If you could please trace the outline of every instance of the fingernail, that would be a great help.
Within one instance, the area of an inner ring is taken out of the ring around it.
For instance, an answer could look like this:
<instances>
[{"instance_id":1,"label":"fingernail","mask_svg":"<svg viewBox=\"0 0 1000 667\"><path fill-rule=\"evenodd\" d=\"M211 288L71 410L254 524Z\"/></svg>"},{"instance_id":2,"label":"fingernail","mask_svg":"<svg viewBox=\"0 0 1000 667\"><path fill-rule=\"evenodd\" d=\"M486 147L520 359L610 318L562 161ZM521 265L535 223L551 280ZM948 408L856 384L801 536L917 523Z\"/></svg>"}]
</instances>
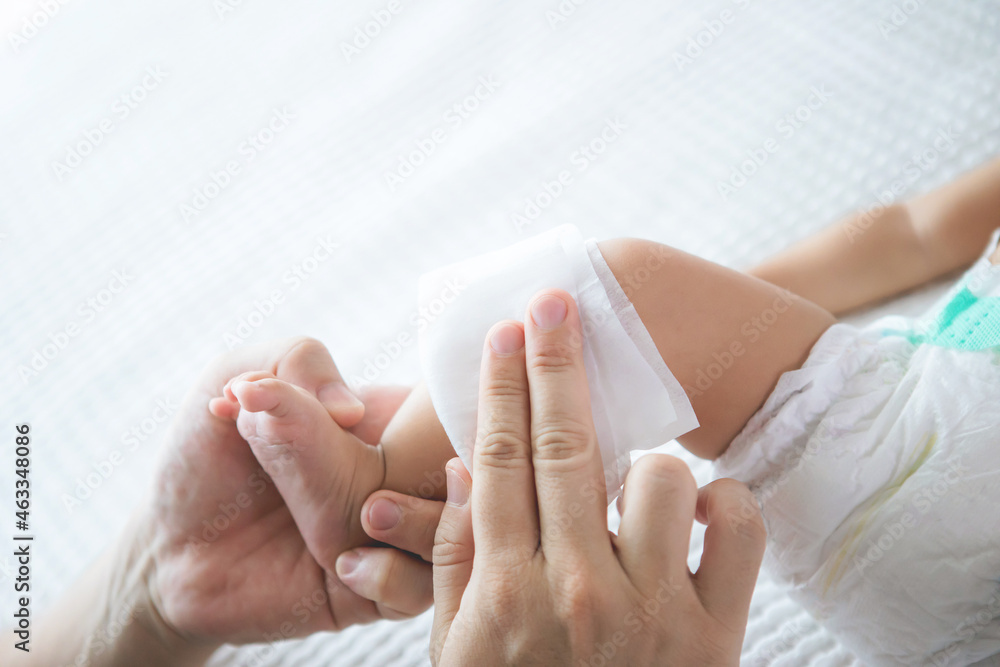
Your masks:
<instances>
[{"instance_id":1,"label":"fingernail","mask_svg":"<svg viewBox=\"0 0 1000 667\"><path fill-rule=\"evenodd\" d=\"M339 578L343 579L349 577L357 568L361 560L359 555L353 551L349 551L340 555L336 562L335 569Z\"/></svg>"},{"instance_id":2,"label":"fingernail","mask_svg":"<svg viewBox=\"0 0 1000 667\"><path fill-rule=\"evenodd\" d=\"M520 326L510 323L502 323L496 326L490 339L491 346L498 354L511 354L520 350L524 345L524 333Z\"/></svg>"},{"instance_id":3,"label":"fingernail","mask_svg":"<svg viewBox=\"0 0 1000 667\"><path fill-rule=\"evenodd\" d=\"M459 474L450 468L447 468L447 503L460 507L465 505L469 497L469 489L465 481L459 475Z\"/></svg>"},{"instance_id":4,"label":"fingernail","mask_svg":"<svg viewBox=\"0 0 1000 667\"><path fill-rule=\"evenodd\" d=\"M352 393L345 384L338 382L325 385L318 390L317 396L320 401L329 408L334 407L354 408L358 407L363 408L363 402Z\"/></svg>"},{"instance_id":5,"label":"fingernail","mask_svg":"<svg viewBox=\"0 0 1000 667\"><path fill-rule=\"evenodd\" d=\"M379 498L372 503L369 509L368 517L370 526L376 530L385 531L394 528L399 522L402 516L400 508L396 503L384 498Z\"/></svg>"},{"instance_id":6,"label":"fingernail","mask_svg":"<svg viewBox=\"0 0 1000 667\"><path fill-rule=\"evenodd\" d=\"M561 298L557 296L549 294L535 300L531 307L531 314L534 321L538 326L544 329L548 329L553 328L561 324L565 319L568 310L566 302Z\"/></svg>"}]
</instances>

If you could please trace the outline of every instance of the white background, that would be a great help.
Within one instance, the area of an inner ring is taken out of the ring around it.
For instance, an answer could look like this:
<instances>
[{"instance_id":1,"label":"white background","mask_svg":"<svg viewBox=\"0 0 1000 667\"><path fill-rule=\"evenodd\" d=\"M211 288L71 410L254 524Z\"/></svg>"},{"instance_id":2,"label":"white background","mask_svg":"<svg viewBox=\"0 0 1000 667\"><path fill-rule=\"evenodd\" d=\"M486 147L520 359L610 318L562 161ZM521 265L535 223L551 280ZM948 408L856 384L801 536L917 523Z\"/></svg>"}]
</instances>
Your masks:
<instances>
[{"instance_id":1,"label":"white background","mask_svg":"<svg viewBox=\"0 0 1000 667\"><path fill-rule=\"evenodd\" d=\"M34 430L35 610L44 609L108 542L148 485L166 427L160 425L81 506L69 512L61 500L165 400L176 402L262 298L280 289L285 299L249 336L250 342L307 333L326 341L347 377L359 377L389 342L412 330L417 278L425 270L514 242L528 234L571 221L590 237L649 237L736 267L745 267L854 209L871 205L882 188L903 179L908 194L926 190L998 154L999 3L785 2L570 2L519 0L404 0L391 22L349 61L342 49L388 0L354 2L177 0L163 3L92 0L44 3L7 0L0 11L0 315L3 429L0 466L0 538L10 544L13 423L30 422ZM380 624L265 650L220 651L218 665L408 665L426 662L427 616L405 624ZM758 590L746 643L745 665L851 664L851 658L764 578ZM563 170L571 170L572 184L523 230L511 218ZM779 149L726 200L717 186L770 137ZM385 175L439 127L445 136L414 173L392 190ZM187 222L180 210L232 159L242 170ZM571 160L613 118L628 126L584 172ZM249 164L240 144L266 127L275 107L295 117ZM414 344L379 372L378 382L414 382L418 377ZM296 288L285 276L314 251L319 237L340 246ZM459 126L444 115L475 91L481 76L500 83ZM815 86L831 94L790 136L777 124L806 101ZM101 297L115 270L134 277L90 320L78 309L88 299ZM106 118L114 127L68 174L58 167ZM959 139L914 173L911 158L949 128ZM71 323L81 328L35 375L22 372ZM3 619L10 618L9 560L0 555ZM165 72L161 83L134 94L148 67ZM900 307L913 313L926 305L934 290L909 297ZM135 107L123 118L122 95L130 95Z\"/></svg>"}]
</instances>

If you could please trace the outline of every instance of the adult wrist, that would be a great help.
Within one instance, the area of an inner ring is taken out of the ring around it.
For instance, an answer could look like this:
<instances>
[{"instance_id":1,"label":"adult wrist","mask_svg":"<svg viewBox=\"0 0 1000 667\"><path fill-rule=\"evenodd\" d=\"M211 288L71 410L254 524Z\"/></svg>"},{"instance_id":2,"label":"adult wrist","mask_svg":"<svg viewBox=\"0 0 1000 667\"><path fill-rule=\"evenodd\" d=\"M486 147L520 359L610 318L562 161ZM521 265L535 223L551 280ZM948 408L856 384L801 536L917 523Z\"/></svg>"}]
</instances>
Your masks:
<instances>
[{"instance_id":1,"label":"adult wrist","mask_svg":"<svg viewBox=\"0 0 1000 667\"><path fill-rule=\"evenodd\" d=\"M112 667L141 664L152 666L202 666L222 643L186 635L175 628L165 616L159 589L156 553L156 519L147 512L139 512L129 521L118 543L103 559L104 585L99 594L95 624L82 649L92 665L107 665Z\"/></svg>"}]
</instances>

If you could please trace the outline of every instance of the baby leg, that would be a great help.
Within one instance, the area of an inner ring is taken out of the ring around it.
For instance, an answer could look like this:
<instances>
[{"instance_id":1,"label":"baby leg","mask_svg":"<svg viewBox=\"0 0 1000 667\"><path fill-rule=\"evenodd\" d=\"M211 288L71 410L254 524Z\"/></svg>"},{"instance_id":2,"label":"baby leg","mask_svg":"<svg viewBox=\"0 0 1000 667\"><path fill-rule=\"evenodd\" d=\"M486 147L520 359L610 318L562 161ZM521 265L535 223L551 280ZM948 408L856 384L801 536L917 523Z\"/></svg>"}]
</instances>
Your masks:
<instances>
[{"instance_id":1,"label":"baby leg","mask_svg":"<svg viewBox=\"0 0 1000 667\"><path fill-rule=\"evenodd\" d=\"M232 379L224 388L224 396L213 400L210 409L219 416L235 418L240 433L250 446L261 465L279 484L285 483L288 488L278 488L292 509L297 522L321 516L339 518L315 537L323 544L310 545L334 556L367 541L360 522L360 509L369 494L382 486L384 467L379 449L366 444L351 433L340 428L322 403L310 392L276 378L273 374L261 371L243 374ZM274 474L285 462L288 450L295 450L297 460L328 460L331 449L337 465L321 492L304 488L301 484L282 482L287 476Z\"/></svg>"},{"instance_id":2,"label":"baby leg","mask_svg":"<svg viewBox=\"0 0 1000 667\"><path fill-rule=\"evenodd\" d=\"M636 309L665 363L687 392L701 427L680 438L680 442L696 455L713 459L721 455L773 390L782 373L799 368L820 336L836 321L824 309L768 283L648 240L620 239L600 243L600 250L614 275ZM387 471L385 488L423 497L441 497L444 490L443 465L454 453L426 392L421 386L407 399L382 436Z\"/></svg>"},{"instance_id":3,"label":"baby leg","mask_svg":"<svg viewBox=\"0 0 1000 667\"><path fill-rule=\"evenodd\" d=\"M599 243L602 255L637 311L667 365L685 389L702 426L678 439L684 447L700 457L712 459L719 457L771 393L782 373L799 368L820 336L837 321L829 312L772 284L649 240L615 239Z\"/></svg>"}]
</instances>

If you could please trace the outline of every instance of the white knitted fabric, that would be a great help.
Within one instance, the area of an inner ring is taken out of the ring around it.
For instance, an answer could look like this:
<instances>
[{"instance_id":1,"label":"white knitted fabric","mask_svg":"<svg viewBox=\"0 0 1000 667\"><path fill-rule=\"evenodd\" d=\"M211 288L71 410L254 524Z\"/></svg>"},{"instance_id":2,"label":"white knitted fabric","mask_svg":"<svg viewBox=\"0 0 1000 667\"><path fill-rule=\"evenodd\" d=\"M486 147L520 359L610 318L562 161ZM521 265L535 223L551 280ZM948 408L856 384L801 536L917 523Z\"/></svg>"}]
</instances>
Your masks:
<instances>
[{"instance_id":1,"label":"white knitted fabric","mask_svg":"<svg viewBox=\"0 0 1000 667\"><path fill-rule=\"evenodd\" d=\"M712 0L698 3L628 2L369 0L354 2L227 0L40 2L17 0L0 6L0 147L0 317L5 453L16 421L30 421L34 430L35 610L46 609L111 539L149 483L165 430L157 404L177 404L208 361L233 343L304 333L322 338L352 382L412 382L418 378L416 281L422 273L571 221L586 237L645 236L738 268L748 266L853 209L869 205L897 179L909 195L948 181L1000 152L998 4L853 0L819 3ZM381 623L272 647L223 648L212 665L426 665L429 615L407 623ZM758 584L745 644L744 665L850 665L852 657L765 577ZM71 512L63 502L115 450L126 450L120 464ZM920 313L941 290L911 294L890 310ZM0 508L10 509L12 463L0 465ZM915 163L943 131L956 135L948 149ZM9 590L13 558L0 554L0 589ZM12 595L0 595L0 616L10 618ZM17 373L40 354L38 376ZM708 481L709 465L692 460L699 480ZM10 520L3 519L0 540L9 545ZM697 531L690 557L695 564L702 545Z\"/></svg>"}]
</instances>

